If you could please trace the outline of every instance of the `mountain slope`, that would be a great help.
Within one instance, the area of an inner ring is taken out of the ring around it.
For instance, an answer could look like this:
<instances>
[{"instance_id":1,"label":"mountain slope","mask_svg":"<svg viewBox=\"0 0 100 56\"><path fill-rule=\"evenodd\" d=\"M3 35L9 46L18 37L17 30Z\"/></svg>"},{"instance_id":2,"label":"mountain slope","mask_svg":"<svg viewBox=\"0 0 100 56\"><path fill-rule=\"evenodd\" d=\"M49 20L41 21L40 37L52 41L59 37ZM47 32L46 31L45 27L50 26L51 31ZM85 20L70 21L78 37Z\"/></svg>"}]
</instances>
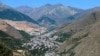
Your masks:
<instances>
[{"instance_id":1,"label":"mountain slope","mask_svg":"<svg viewBox=\"0 0 100 56\"><path fill-rule=\"evenodd\" d=\"M0 18L5 19L16 21L26 21L31 22L37 24L37 22L32 19L28 16L21 13L12 8L1 3L0 4Z\"/></svg>"},{"instance_id":2,"label":"mountain slope","mask_svg":"<svg viewBox=\"0 0 100 56\"><path fill-rule=\"evenodd\" d=\"M99 47L100 49L100 42L99 44L100 40L100 36L99 38L100 34L100 28L99 30L100 26L99 27L100 23L100 19L99 21L91 25L90 25L83 30L73 35L69 41L67 40L64 42L58 52L58 53L62 53L65 49L67 51L62 55L67 56L72 56L70 55L79 56L100 56L100 52Z\"/></svg>"},{"instance_id":3,"label":"mountain slope","mask_svg":"<svg viewBox=\"0 0 100 56\"><path fill-rule=\"evenodd\" d=\"M86 14L80 17L79 18L79 19L75 21L64 27L59 31L63 32L67 32L70 31L77 32L83 29L87 26L90 25L99 20L99 18L100 12L99 14L100 10L100 9L93 10L92 8L92 11L91 11L87 13L85 11Z\"/></svg>"},{"instance_id":4,"label":"mountain slope","mask_svg":"<svg viewBox=\"0 0 100 56\"><path fill-rule=\"evenodd\" d=\"M2 43L3 44L8 48L11 50L11 54L14 50L17 50L17 49L22 49L22 45L24 40L25 41L25 37L21 33L10 25L3 21L3 20L0 20L0 44ZM0 51L3 51L0 53L0 56L4 55L5 56L5 55L7 56L6 54L4 54L6 52L9 53L9 51L6 50L4 51L4 49L1 47L1 45L0 46L1 48L0 48ZM9 55L12 56L12 55ZM4 44L5 43L5 44Z\"/></svg>"},{"instance_id":5,"label":"mountain slope","mask_svg":"<svg viewBox=\"0 0 100 56\"><path fill-rule=\"evenodd\" d=\"M8 20L4 20L4 21L15 28L15 29L24 31L30 34L31 35L40 35L38 34L42 33L46 31L46 28L38 25L36 24L30 23L32 22L22 21L14 21Z\"/></svg>"},{"instance_id":6,"label":"mountain slope","mask_svg":"<svg viewBox=\"0 0 100 56\"><path fill-rule=\"evenodd\" d=\"M35 35L40 35L38 34L42 33L46 31L46 28L43 27L38 24L38 23L28 16L23 14L8 6L1 3L0 4L0 19L4 20L6 22L13 27L18 30L22 30L32 35L32 34Z\"/></svg>"},{"instance_id":7,"label":"mountain slope","mask_svg":"<svg viewBox=\"0 0 100 56\"><path fill-rule=\"evenodd\" d=\"M96 10L100 10L100 7L93 7L95 8L88 9L76 14L68 17L66 19L65 17L65 22L66 20L70 22L71 21L76 20L76 21L83 17L84 17L88 14L96 11Z\"/></svg>"},{"instance_id":8,"label":"mountain slope","mask_svg":"<svg viewBox=\"0 0 100 56\"><path fill-rule=\"evenodd\" d=\"M54 26L56 26L56 21L53 20L48 17L44 16L40 18L37 22L41 25L48 28Z\"/></svg>"},{"instance_id":9,"label":"mountain slope","mask_svg":"<svg viewBox=\"0 0 100 56\"><path fill-rule=\"evenodd\" d=\"M12 26L1 20L0 21L0 30L3 31L9 35L15 38L16 39L23 39L23 36L14 28Z\"/></svg>"},{"instance_id":10,"label":"mountain slope","mask_svg":"<svg viewBox=\"0 0 100 56\"><path fill-rule=\"evenodd\" d=\"M37 9L38 8L34 8L27 6L21 6L16 8L14 9L16 9L22 13L29 16L31 17L32 15ZM34 17L33 16L33 18L34 18ZM31 15L31 16L30 16L30 15Z\"/></svg>"},{"instance_id":11,"label":"mountain slope","mask_svg":"<svg viewBox=\"0 0 100 56\"><path fill-rule=\"evenodd\" d=\"M99 38L100 34L100 28L99 30L100 26L100 10L99 9L94 11L93 11L90 13L86 14L85 18L84 16L83 19L77 21L72 23L62 30L60 33L63 32L69 32L70 31L75 33L70 37L72 38L67 39L61 46L60 48L56 50L58 54L62 55L63 56L100 56L100 52L99 47L100 49L100 42L99 44L100 40L100 36ZM68 31L65 31L66 30Z\"/></svg>"}]
</instances>

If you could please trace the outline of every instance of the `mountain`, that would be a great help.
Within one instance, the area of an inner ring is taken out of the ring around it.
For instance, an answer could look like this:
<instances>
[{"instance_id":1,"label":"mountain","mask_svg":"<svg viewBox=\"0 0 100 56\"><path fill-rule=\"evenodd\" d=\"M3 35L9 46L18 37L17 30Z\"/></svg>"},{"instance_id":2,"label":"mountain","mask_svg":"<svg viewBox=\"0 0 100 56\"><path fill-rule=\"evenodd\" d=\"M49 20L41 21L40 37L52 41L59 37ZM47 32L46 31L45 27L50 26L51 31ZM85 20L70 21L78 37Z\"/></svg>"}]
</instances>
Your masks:
<instances>
[{"instance_id":1,"label":"mountain","mask_svg":"<svg viewBox=\"0 0 100 56\"><path fill-rule=\"evenodd\" d=\"M22 30L30 34L31 35L40 35L38 34L42 33L46 31L46 28L39 25L38 22L37 22L28 16L22 13L21 13L10 7L1 3L0 4L0 19L4 21L13 27L18 30Z\"/></svg>"},{"instance_id":2,"label":"mountain","mask_svg":"<svg viewBox=\"0 0 100 56\"><path fill-rule=\"evenodd\" d=\"M24 14L29 16L32 17L32 14L37 10L37 8L33 8L28 6L21 6L16 8L14 9L16 9L20 12ZM33 18L34 18L34 17L33 16ZM31 15L31 16L30 16L30 15Z\"/></svg>"},{"instance_id":3,"label":"mountain","mask_svg":"<svg viewBox=\"0 0 100 56\"><path fill-rule=\"evenodd\" d=\"M3 31L9 35L15 38L16 39L23 39L23 37L20 33L19 31L18 31L10 25L5 22L1 20L0 21L0 30Z\"/></svg>"},{"instance_id":4,"label":"mountain","mask_svg":"<svg viewBox=\"0 0 100 56\"><path fill-rule=\"evenodd\" d=\"M21 41L25 40L25 39L21 33L16 29L10 25L5 22L6 21L0 20L0 44L1 42L6 43L6 47L7 46L10 48L12 49L10 50L22 48L22 46L21 46L23 42ZM0 49L0 51L1 51L1 50Z\"/></svg>"},{"instance_id":5,"label":"mountain","mask_svg":"<svg viewBox=\"0 0 100 56\"><path fill-rule=\"evenodd\" d=\"M21 54L27 54L27 56L63 56L100 56L100 20L100 7L96 7L91 9L86 10L78 9L73 7L67 6L65 6L61 4L51 5L52 4L47 4L43 6L36 8L29 7L27 6L23 6L19 7L16 9L12 8L1 3L0 4L0 42L3 42L12 49L16 56L17 53L20 54L20 52L16 52L17 50L22 49L21 51L26 52ZM59 25L63 27L58 28ZM64 24L63 26L61 25ZM17 10L19 11L16 11Z\"/></svg>"},{"instance_id":6,"label":"mountain","mask_svg":"<svg viewBox=\"0 0 100 56\"><path fill-rule=\"evenodd\" d=\"M20 21L14 21L8 20L4 20L4 21L15 28L15 29L25 31L25 32L30 34L31 35L40 35L38 34L42 33L46 31L46 28L36 24L30 23L32 22Z\"/></svg>"},{"instance_id":7,"label":"mountain","mask_svg":"<svg viewBox=\"0 0 100 56\"><path fill-rule=\"evenodd\" d=\"M78 20L73 22L70 24L59 30L62 30L58 32L61 33L63 33L72 32L72 33L71 37L64 42L60 47L60 49L59 47L56 51L56 53L61 55L64 56L100 56L100 52L99 54L100 50L99 49L100 45L99 40L100 42L100 37L99 39L100 33L100 28L99 30L100 26L99 28L100 22L100 8L96 8L98 7L90 9L88 10L92 10L87 12L89 13L85 12L86 13L88 13L84 15L84 18L82 15L81 19Z\"/></svg>"},{"instance_id":8,"label":"mountain","mask_svg":"<svg viewBox=\"0 0 100 56\"><path fill-rule=\"evenodd\" d=\"M99 15L98 17L100 9L100 8L95 7L97 8L93 8L83 12L78 15L75 16L74 19L78 19L66 26L65 24L65 28L64 26L60 31L65 32L72 31L77 32L83 29L87 26L94 23L96 20L99 20Z\"/></svg>"},{"instance_id":9,"label":"mountain","mask_svg":"<svg viewBox=\"0 0 100 56\"><path fill-rule=\"evenodd\" d=\"M18 21L26 21L31 22L37 24L39 24L37 22L32 19L28 16L21 13L10 7L1 3L0 4L0 18L9 20Z\"/></svg>"},{"instance_id":10,"label":"mountain","mask_svg":"<svg viewBox=\"0 0 100 56\"><path fill-rule=\"evenodd\" d=\"M92 11L100 10L100 7L93 7L95 8L88 9L76 14L68 17L64 19L66 20L64 21L68 20L66 21L72 22L73 20L77 20L76 21L81 18L86 16L88 14L94 12Z\"/></svg>"},{"instance_id":11,"label":"mountain","mask_svg":"<svg viewBox=\"0 0 100 56\"><path fill-rule=\"evenodd\" d=\"M22 43L29 41L27 40L31 40L29 39L34 37L35 36L30 36L29 34L24 31L20 31L16 29L7 23L3 20L0 20L0 48L1 46L0 51L2 51L0 54L0 56L15 56L13 55L17 53L17 52L14 50L25 49L22 45L24 44ZM20 53L16 54L19 56L18 54ZM5 48L5 49L4 50L4 48ZM6 54L3 54L4 53ZM9 55L9 54L10 54L11 55ZM16 53L15 53L15 52L16 52Z\"/></svg>"},{"instance_id":12,"label":"mountain","mask_svg":"<svg viewBox=\"0 0 100 56\"><path fill-rule=\"evenodd\" d=\"M24 6L25 9L23 9L23 7L17 7L16 9L19 11L25 14L30 16L32 18L36 20L40 19L41 17L46 16L52 19L52 20L56 21L59 26L60 24L64 23L63 21L64 21L64 19L68 17L83 11L82 9L78 9L73 7L70 7L70 6L65 6L61 4L56 4L56 5L46 4L46 5L37 8L32 8L30 7L31 9L30 10L29 9L26 9L28 7ZM25 11L27 11L25 12ZM32 11L30 12L30 11ZM26 7L26 8L25 8ZM67 21L66 22L67 22ZM60 22L60 23L59 22Z\"/></svg>"},{"instance_id":13,"label":"mountain","mask_svg":"<svg viewBox=\"0 0 100 56\"><path fill-rule=\"evenodd\" d=\"M42 17L38 20L37 21L39 24L43 26L48 28L54 26L56 26L56 21L55 21L48 17L44 16Z\"/></svg>"}]
</instances>

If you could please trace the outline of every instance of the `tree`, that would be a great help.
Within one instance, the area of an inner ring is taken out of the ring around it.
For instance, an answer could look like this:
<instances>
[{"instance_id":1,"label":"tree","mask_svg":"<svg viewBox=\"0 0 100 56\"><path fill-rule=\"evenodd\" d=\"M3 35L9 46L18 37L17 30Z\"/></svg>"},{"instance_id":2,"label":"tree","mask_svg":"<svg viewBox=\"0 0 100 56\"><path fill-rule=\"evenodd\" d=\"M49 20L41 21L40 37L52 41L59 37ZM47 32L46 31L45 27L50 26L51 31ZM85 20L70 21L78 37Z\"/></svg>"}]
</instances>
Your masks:
<instances>
[{"instance_id":1,"label":"tree","mask_svg":"<svg viewBox=\"0 0 100 56\"><path fill-rule=\"evenodd\" d=\"M0 56L13 56L12 51L11 49L2 42L0 42Z\"/></svg>"}]
</instances>

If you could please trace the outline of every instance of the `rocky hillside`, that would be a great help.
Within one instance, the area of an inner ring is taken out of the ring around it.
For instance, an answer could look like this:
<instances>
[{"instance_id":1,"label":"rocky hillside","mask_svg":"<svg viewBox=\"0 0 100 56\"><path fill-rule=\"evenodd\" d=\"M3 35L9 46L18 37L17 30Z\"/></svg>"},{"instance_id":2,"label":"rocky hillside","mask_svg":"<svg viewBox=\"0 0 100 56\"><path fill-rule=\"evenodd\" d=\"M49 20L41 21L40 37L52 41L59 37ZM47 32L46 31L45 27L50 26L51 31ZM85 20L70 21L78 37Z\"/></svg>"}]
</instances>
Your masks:
<instances>
[{"instance_id":1,"label":"rocky hillside","mask_svg":"<svg viewBox=\"0 0 100 56\"><path fill-rule=\"evenodd\" d=\"M12 51L13 50L22 48L22 44L25 39L25 37L16 29L10 25L5 22L1 20L0 21L0 43L4 43L5 43L5 46ZM2 50L2 48L0 44L1 49L0 47L0 52ZM6 54L1 54L0 53L1 56ZM2 53L3 53L3 51L1 52ZM5 51L6 53L6 50ZM4 45L4 44L3 44L3 45Z\"/></svg>"},{"instance_id":2,"label":"rocky hillside","mask_svg":"<svg viewBox=\"0 0 100 56\"><path fill-rule=\"evenodd\" d=\"M6 22L10 25L14 27L15 29L24 31L30 34L31 35L40 35L42 33L46 32L46 28L43 27L36 24L30 23L32 22L20 21L15 21L7 20L3 20Z\"/></svg>"},{"instance_id":3,"label":"rocky hillside","mask_svg":"<svg viewBox=\"0 0 100 56\"><path fill-rule=\"evenodd\" d=\"M10 25L5 22L1 20L0 21L0 30L3 31L9 35L15 38L16 39L23 39L23 36L18 32L20 31L18 31Z\"/></svg>"},{"instance_id":4,"label":"rocky hillside","mask_svg":"<svg viewBox=\"0 0 100 56\"><path fill-rule=\"evenodd\" d=\"M99 49L100 45L99 41L100 43L100 37L99 39L100 33L100 28L99 30L100 26L99 28L100 22L100 10L96 10L94 11L93 11L85 16L82 20L80 20L71 24L67 26L67 27L62 30L65 32L69 32L67 31L66 31L63 30L67 30L72 31L70 32L74 32L74 34L61 45L62 46L55 51L60 55L65 56L100 56L100 50ZM70 30L69 30L69 29L68 26L71 28Z\"/></svg>"}]
</instances>

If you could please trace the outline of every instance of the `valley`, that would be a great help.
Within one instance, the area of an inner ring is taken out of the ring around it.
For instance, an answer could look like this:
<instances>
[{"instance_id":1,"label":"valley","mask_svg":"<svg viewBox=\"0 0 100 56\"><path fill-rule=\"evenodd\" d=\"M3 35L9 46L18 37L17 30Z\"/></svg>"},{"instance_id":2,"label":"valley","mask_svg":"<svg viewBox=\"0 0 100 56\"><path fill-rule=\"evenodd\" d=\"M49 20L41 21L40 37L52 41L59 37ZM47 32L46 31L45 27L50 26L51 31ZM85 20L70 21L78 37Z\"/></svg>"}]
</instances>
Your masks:
<instances>
[{"instance_id":1,"label":"valley","mask_svg":"<svg viewBox=\"0 0 100 56\"><path fill-rule=\"evenodd\" d=\"M53 4L48 4L38 7L21 6L14 8L16 7L11 7L7 5L3 4L5 3L0 3L0 56L100 56L100 49L99 51L100 45L100 7L96 7L92 8L86 10L74 7L62 5L63 4L57 4L51 5Z\"/></svg>"}]
</instances>

